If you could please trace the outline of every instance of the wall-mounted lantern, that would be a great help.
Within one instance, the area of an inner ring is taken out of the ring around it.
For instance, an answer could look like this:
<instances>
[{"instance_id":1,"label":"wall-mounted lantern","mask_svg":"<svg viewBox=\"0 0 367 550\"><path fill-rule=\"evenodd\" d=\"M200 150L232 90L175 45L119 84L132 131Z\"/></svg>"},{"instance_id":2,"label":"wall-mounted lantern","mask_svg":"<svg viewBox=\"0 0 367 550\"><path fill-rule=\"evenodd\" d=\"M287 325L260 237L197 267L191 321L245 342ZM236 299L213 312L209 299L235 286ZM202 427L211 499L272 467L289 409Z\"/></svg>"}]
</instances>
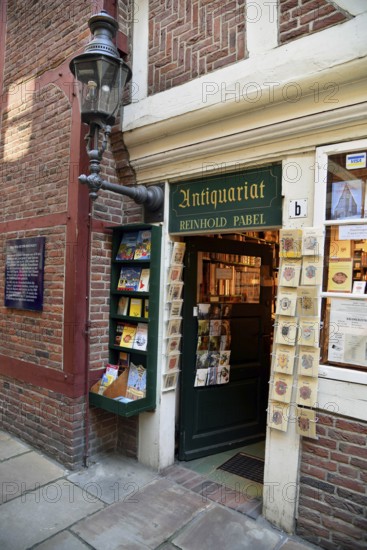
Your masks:
<instances>
[{"instance_id":1,"label":"wall-mounted lantern","mask_svg":"<svg viewBox=\"0 0 367 550\"><path fill-rule=\"evenodd\" d=\"M118 29L118 22L103 9L101 12L91 17L88 24L93 36L83 53L73 58L70 64L70 69L78 82L78 96L82 121L89 125L89 132L86 137L88 155L90 163L90 174L78 176L79 182L85 184L89 187L89 195L92 200L96 199L100 189L105 189L132 198L137 204L143 204L151 221L161 221L163 217L163 210L164 194L161 186L124 186L110 183L102 179L100 175L100 164L111 132L111 128L122 105L122 96L124 88L131 78L131 70L121 58L113 41ZM101 145L99 145L101 131L103 135Z\"/></svg>"}]
</instances>

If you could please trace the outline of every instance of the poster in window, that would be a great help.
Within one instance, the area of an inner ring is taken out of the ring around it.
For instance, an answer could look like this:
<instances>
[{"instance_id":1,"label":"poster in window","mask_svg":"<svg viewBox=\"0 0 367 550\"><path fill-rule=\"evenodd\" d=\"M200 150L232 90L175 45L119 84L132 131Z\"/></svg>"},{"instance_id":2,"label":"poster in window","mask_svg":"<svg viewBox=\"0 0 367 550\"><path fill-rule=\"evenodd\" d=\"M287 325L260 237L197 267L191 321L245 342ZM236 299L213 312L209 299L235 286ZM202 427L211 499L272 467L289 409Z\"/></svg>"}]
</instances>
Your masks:
<instances>
[{"instance_id":1,"label":"poster in window","mask_svg":"<svg viewBox=\"0 0 367 550\"><path fill-rule=\"evenodd\" d=\"M356 180L332 182L331 201L331 218L336 220L345 219L362 218L363 184L362 180Z\"/></svg>"},{"instance_id":2,"label":"poster in window","mask_svg":"<svg viewBox=\"0 0 367 550\"><path fill-rule=\"evenodd\" d=\"M353 260L347 261L330 261L328 268L328 276L327 291L332 292L345 292L350 293L352 289L353 275Z\"/></svg>"},{"instance_id":3,"label":"poster in window","mask_svg":"<svg viewBox=\"0 0 367 550\"><path fill-rule=\"evenodd\" d=\"M329 330L328 355L328 361L367 367L367 302L363 300L343 299L331 299Z\"/></svg>"}]
</instances>

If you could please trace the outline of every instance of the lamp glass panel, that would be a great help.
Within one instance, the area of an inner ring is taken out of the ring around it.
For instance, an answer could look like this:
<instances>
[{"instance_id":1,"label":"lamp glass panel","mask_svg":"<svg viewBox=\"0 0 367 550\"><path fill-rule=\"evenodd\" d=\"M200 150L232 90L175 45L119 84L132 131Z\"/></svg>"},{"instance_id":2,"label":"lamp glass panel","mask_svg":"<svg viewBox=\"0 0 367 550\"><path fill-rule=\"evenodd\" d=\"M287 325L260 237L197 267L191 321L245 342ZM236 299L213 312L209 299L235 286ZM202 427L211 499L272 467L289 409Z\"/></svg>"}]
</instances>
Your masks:
<instances>
[{"instance_id":1,"label":"lamp glass panel","mask_svg":"<svg viewBox=\"0 0 367 550\"><path fill-rule=\"evenodd\" d=\"M108 121L109 117L113 117L116 113L120 102L121 94L121 78L120 63L101 56L95 56L82 59L76 59L74 62L76 77L79 83L79 99L82 116L84 121L88 122L88 116L100 115Z\"/></svg>"}]
</instances>

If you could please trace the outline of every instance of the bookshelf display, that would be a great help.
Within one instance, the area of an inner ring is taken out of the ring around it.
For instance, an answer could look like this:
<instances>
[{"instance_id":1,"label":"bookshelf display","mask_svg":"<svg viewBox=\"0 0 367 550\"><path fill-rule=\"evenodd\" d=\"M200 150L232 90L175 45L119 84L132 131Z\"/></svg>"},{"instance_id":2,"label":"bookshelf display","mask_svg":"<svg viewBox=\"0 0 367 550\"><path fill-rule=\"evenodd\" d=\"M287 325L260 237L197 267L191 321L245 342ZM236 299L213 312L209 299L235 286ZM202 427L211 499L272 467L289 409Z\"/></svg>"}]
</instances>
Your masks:
<instances>
[{"instance_id":1,"label":"bookshelf display","mask_svg":"<svg viewBox=\"0 0 367 550\"><path fill-rule=\"evenodd\" d=\"M161 226L134 224L113 227L110 297L109 348L109 363L117 365L127 361L128 365L125 369L124 395L118 395L113 398L93 392L89 394L90 403L95 406L126 417L135 415L147 410L154 410L156 402L158 322L160 287L161 242Z\"/></svg>"}]
</instances>

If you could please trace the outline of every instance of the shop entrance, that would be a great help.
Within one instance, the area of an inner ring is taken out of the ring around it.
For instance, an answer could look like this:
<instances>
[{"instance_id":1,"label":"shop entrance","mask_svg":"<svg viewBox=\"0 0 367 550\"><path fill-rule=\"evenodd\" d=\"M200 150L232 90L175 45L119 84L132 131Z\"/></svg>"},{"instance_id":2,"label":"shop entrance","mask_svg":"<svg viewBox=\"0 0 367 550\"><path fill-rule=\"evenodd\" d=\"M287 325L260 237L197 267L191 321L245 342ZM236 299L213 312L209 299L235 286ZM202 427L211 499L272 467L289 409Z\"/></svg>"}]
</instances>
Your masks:
<instances>
[{"instance_id":1,"label":"shop entrance","mask_svg":"<svg viewBox=\"0 0 367 550\"><path fill-rule=\"evenodd\" d=\"M270 373L271 322L273 288L272 283L273 248L265 242L261 244L230 239L224 238L191 237L187 239L184 284L183 328L180 415L179 460L190 460L218 453L256 442L265 437L268 384Z\"/></svg>"}]
</instances>

